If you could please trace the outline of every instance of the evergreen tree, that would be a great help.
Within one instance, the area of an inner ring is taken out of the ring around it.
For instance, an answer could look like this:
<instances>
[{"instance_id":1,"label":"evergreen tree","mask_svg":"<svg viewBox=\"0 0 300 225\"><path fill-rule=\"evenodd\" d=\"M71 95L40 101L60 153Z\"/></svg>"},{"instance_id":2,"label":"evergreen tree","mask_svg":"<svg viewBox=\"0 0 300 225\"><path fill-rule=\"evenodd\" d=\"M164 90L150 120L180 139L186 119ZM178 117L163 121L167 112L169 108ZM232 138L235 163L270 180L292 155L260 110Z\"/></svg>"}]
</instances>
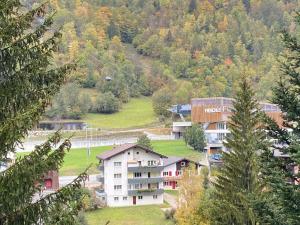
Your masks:
<instances>
[{"instance_id":1,"label":"evergreen tree","mask_svg":"<svg viewBox=\"0 0 300 225\"><path fill-rule=\"evenodd\" d=\"M192 125L192 127L187 128L185 133L184 134L184 139L186 143L187 144L191 146L195 150L199 151L203 151L205 146L206 146L206 143L204 131L202 127L196 124L194 125Z\"/></svg>"},{"instance_id":2,"label":"evergreen tree","mask_svg":"<svg viewBox=\"0 0 300 225\"><path fill-rule=\"evenodd\" d=\"M144 135L142 135L138 138L137 143L138 144L147 148L152 149L153 149L152 144L151 146L151 141L147 136L145 133Z\"/></svg>"},{"instance_id":3,"label":"evergreen tree","mask_svg":"<svg viewBox=\"0 0 300 225\"><path fill-rule=\"evenodd\" d=\"M254 98L254 92L244 77L240 85L242 87L237 94L233 106L233 113L229 127L231 134L226 139L225 145L230 151L223 154L223 160L224 164L220 170L220 172L214 185L216 190L215 196L216 200L213 216L216 224L245 225L256 224L257 219L252 206L252 198L257 194L259 189L258 180L258 166L257 153L265 144L265 135L264 131L260 129L262 118L262 114L259 110L259 104Z\"/></svg>"},{"instance_id":4,"label":"evergreen tree","mask_svg":"<svg viewBox=\"0 0 300 225\"><path fill-rule=\"evenodd\" d=\"M10 153L15 151L16 147L37 122L48 104L51 96L58 92L61 85L65 78L65 74L71 70L73 66L67 65L55 69L50 63L52 54L56 49L61 34L52 27L53 16L48 10L47 3L30 10L26 10L19 0L0 1L0 111L0 161L5 161ZM81 204L80 184L85 178L85 173L78 177L69 185L52 194L39 198L35 196L41 189L41 177L50 170L56 170L61 166L66 151L70 149L70 140L65 140L56 150L51 151L60 140L60 135L57 133L45 143L37 147L33 152L21 159L17 159L15 164L0 174L0 224L14 225L21 224L73 224Z\"/></svg>"},{"instance_id":5,"label":"evergreen tree","mask_svg":"<svg viewBox=\"0 0 300 225\"><path fill-rule=\"evenodd\" d=\"M109 26L107 28L107 33L110 39L111 39L115 36L120 36L120 32L119 27L114 23L115 22L111 20Z\"/></svg>"},{"instance_id":6,"label":"evergreen tree","mask_svg":"<svg viewBox=\"0 0 300 225\"><path fill-rule=\"evenodd\" d=\"M300 102L299 98L300 82L300 75L299 71L300 59L300 45L298 40L287 32L283 32L283 39L287 52L281 66L281 71L280 79L273 91L274 96L272 102L280 107L283 117L283 128L279 126L273 121L269 119L268 128L270 137L277 140L279 144L274 145L273 149L264 151L262 155L262 177L266 186L265 201L260 207L259 211L264 223L277 224L294 225L299 224L300 216L300 185L294 185L299 183L299 175L298 171L293 169L296 165L300 165ZM300 15L297 15L297 22L300 23ZM289 133L286 128L292 129ZM281 155L286 157L277 157ZM264 210L268 207L268 211Z\"/></svg>"}]
</instances>

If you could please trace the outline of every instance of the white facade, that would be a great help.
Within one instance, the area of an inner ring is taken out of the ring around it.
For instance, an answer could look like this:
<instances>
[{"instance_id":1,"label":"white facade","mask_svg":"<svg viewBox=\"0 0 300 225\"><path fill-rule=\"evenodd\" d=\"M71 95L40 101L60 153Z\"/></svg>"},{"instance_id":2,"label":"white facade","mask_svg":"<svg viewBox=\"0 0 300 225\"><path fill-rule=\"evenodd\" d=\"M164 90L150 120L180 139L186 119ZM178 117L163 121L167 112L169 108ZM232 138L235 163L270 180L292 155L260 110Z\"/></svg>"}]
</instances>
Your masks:
<instances>
[{"instance_id":1,"label":"white facade","mask_svg":"<svg viewBox=\"0 0 300 225\"><path fill-rule=\"evenodd\" d=\"M169 158L164 159L164 168L161 174L163 178L164 189L177 189L178 185L178 181L182 178L182 175L185 169L191 165L193 165L197 171L197 174L200 174L200 169L201 165L188 159L174 156L170 156Z\"/></svg>"},{"instance_id":2,"label":"white facade","mask_svg":"<svg viewBox=\"0 0 300 225\"><path fill-rule=\"evenodd\" d=\"M109 158L101 160L99 181L103 183L103 187L104 191L101 197L105 200L107 205L111 207L140 205L157 204L163 204L163 180L161 176L161 172L163 168L163 161L161 156L138 146L134 146L126 150L116 154Z\"/></svg>"},{"instance_id":3,"label":"white facade","mask_svg":"<svg viewBox=\"0 0 300 225\"><path fill-rule=\"evenodd\" d=\"M174 163L170 165L165 167L163 171L162 170L162 175L164 179L164 189L176 189L177 187L177 178L178 180L182 173L182 171L177 171L176 167L176 163Z\"/></svg>"}]
</instances>

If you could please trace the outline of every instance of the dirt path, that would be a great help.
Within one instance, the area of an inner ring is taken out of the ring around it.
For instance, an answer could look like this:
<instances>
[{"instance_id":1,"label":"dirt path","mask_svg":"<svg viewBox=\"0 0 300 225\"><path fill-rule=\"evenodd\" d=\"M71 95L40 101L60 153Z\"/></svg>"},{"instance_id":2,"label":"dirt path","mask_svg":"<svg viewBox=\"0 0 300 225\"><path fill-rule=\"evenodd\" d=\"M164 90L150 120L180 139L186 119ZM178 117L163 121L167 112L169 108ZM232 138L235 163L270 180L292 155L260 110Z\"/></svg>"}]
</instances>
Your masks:
<instances>
[{"instance_id":1,"label":"dirt path","mask_svg":"<svg viewBox=\"0 0 300 225\"><path fill-rule=\"evenodd\" d=\"M164 193L164 199L171 207L176 209L177 207L177 201L176 196L170 195L172 194Z\"/></svg>"}]
</instances>

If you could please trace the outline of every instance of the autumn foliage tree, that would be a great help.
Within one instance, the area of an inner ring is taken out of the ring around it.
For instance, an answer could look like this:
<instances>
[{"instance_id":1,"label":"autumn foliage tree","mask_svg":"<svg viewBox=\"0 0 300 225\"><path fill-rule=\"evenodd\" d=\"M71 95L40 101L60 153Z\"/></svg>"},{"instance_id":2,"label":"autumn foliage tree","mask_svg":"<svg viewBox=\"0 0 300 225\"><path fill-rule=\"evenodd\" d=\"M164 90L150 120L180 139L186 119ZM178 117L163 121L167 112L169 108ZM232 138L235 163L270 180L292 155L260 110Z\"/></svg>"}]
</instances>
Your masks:
<instances>
[{"instance_id":1,"label":"autumn foliage tree","mask_svg":"<svg viewBox=\"0 0 300 225\"><path fill-rule=\"evenodd\" d=\"M205 182L207 174L204 173L198 174L198 171L192 166L186 168L183 172L182 177L180 181L178 181L179 190L178 199L178 207L176 210L175 216L176 222L180 225L192 225L196 224L201 225L209 225L210 223L209 204L208 197L206 193L205 186L204 182Z\"/></svg>"}]
</instances>

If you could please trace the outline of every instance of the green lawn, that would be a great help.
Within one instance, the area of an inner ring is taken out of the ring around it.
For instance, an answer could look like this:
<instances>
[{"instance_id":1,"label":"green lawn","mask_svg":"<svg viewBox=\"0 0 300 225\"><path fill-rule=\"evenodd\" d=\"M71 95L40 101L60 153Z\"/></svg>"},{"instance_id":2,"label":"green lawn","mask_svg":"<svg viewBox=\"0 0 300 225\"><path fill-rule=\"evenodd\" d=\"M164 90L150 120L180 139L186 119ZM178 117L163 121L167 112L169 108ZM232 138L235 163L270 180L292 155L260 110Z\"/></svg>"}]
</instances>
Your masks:
<instances>
[{"instance_id":1,"label":"green lawn","mask_svg":"<svg viewBox=\"0 0 300 225\"><path fill-rule=\"evenodd\" d=\"M151 205L149 206L137 206L133 207L111 208L107 208L101 209L91 212L86 213L86 217L89 225L105 225L109 221L108 225L173 225L173 222L164 218L163 211L159 208L161 206Z\"/></svg>"},{"instance_id":2,"label":"green lawn","mask_svg":"<svg viewBox=\"0 0 300 225\"><path fill-rule=\"evenodd\" d=\"M204 153L200 153L189 148L188 148L183 140L171 140L167 141L153 141L151 142L155 151L164 155L169 156L179 156L191 159L192 160L198 161L202 159L203 156L204 158Z\"/></svg>"},{"instance_id":3,"label":"green lawn","mask_svg":"<svg viewBox=\"0 0 300 225\"><path fill-rule=\"evenodd\" d=\"M64 176L71 175L77 175L85 170L89 164L93 163L93 166L89 169L89 174L93 174L98 173L96 166L98 164L98 160L96 158L97 155L105 151L112 149L112 146L105 146L101 147L97 147L91 148L91 153L89 157L85 148L77 149L71 149L69 153L65 156L64 163L60 171L60 175ZM190 148L186 147L185 143L181 140L173 140L171 141L153 141L152 144L155 151L164 155L169 156L183 156L195 160L199 160L205 155L202 153L200 153L190 149ZM22 155L25 153L18 153L18 155Z\"/></svg>"},{"instance_id":4,"label":"green lawn","mask_svg":"<svg viewBox=\"0 0 300 225\"><path fill-rule=\"evenodd\" d=\"M113 114L102 114L90 113L85 116L82 120L86 121L91 127L96 128L129 128L140 127L158 122L153 111L151 98L147 97L142 97L138 98L131 99L129 103L123 105L122 109L118 112Z\"/></svg>"},{"instance_id":5,"label":"green lawn","mask_svg":"<svg viewBox=\"0 0 300 225\"><path fill-rule=\"evenodd\" d=\"M178 190L164 190L164 192L174 196L178 197L179 193Z\"/></svg>"}]
</instances>

